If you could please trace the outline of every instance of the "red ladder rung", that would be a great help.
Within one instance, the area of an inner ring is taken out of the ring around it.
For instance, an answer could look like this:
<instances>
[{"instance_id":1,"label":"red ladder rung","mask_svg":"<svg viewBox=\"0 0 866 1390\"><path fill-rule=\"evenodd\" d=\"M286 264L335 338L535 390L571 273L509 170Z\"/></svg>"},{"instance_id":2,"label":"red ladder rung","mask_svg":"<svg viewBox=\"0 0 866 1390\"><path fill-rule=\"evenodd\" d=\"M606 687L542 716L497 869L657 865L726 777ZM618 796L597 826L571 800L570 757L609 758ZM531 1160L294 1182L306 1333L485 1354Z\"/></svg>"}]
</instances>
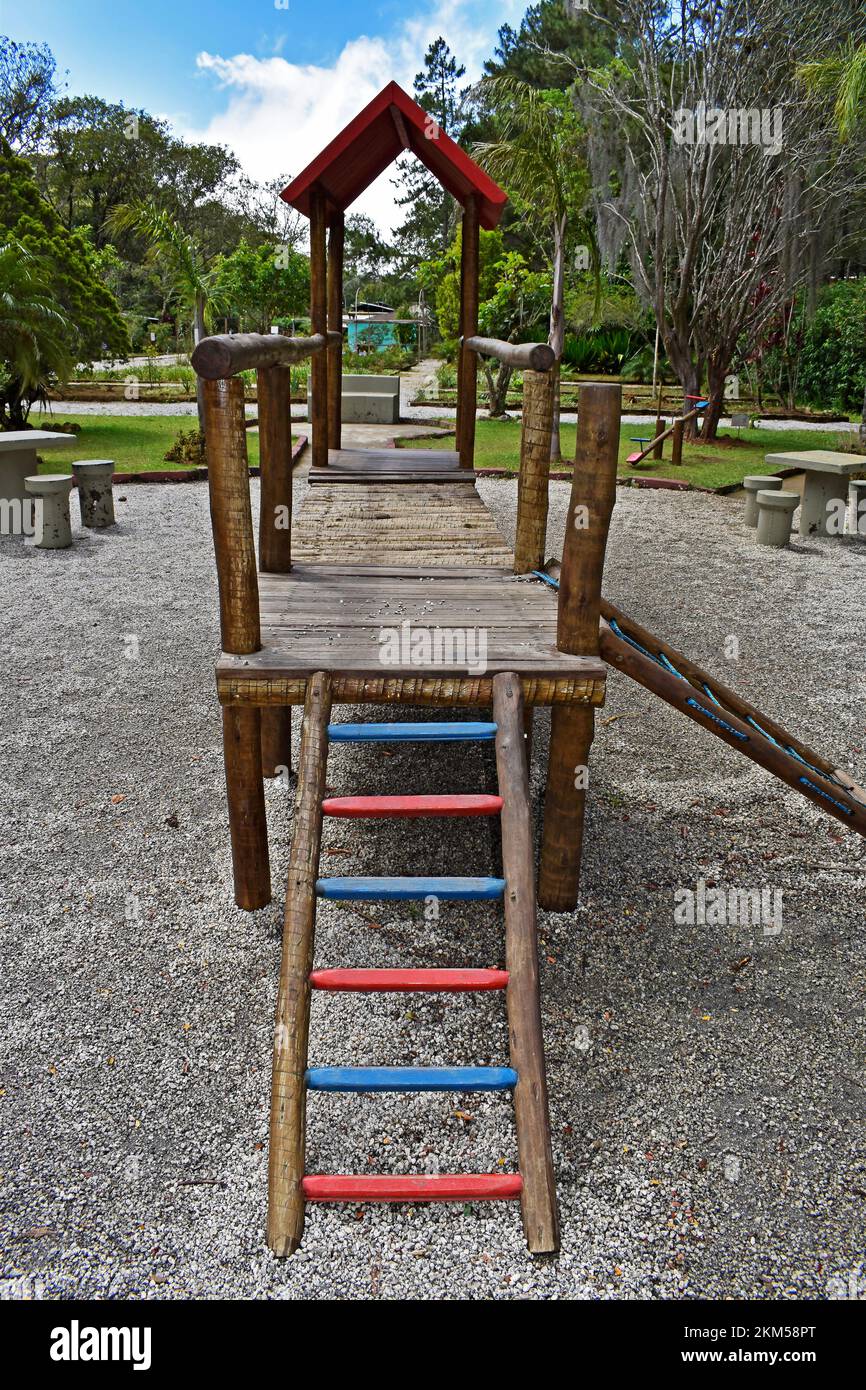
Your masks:
<instances>
[{"instance_id":1,"label":"red ladder rung","mask_svg":"<svg viewBox=\"0 0 866 1390\"><path fill-rule=\"evenodd\" d=\"M302 1185L305 1198L310 1201L335 1202L355 1202L370 1201L401 1202L462 1201L512 1199L520 1196L523 1185L520 1174L439 1174L418 1176L396 1175L311 1175L303 1178Z\"/></svg>"},{"instance_id":2,"label":"red ladder rung","mask_svg":"<svg viewBox=\"0 0 866 1390\"><path fill-rule=\"evenodd\" d=\"M421 992L454 992L495 990L505 988L508 983L508 972L500 969L324 969L310 972L310 984L315 989L335 991L380 992L414 991Z\"/></svg>"}]
</instances>

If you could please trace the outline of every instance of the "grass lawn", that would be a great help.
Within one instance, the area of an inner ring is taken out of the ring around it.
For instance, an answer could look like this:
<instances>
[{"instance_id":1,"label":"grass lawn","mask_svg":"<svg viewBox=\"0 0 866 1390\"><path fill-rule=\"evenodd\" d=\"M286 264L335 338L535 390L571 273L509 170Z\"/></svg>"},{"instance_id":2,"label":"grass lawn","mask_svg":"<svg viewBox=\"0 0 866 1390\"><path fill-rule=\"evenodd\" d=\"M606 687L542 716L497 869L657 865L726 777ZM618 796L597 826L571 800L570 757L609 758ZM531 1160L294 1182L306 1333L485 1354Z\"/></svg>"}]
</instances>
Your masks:
<instances>
[{"instance_id":1,"label":"grass lawn","mask_svg":"<svg viewBox=\"0 0 866 1390\"><path fill-rule=\"evenodd\" d=\"M180 430L189 431L196 428L196 416L113 416L79 415L56 412L52 415L32 412L29 420L35 428L52 430L56 423L75 422L82 426L80 433L69 437L69 446L44 451L40 472L70 472L73 460L93 458L114 459L117 473L176 470L191 466L165 460L164 456ZM259 463L258 433L247 430L248 459L251 466Z\"/></svg>"},{"instance_id":2,"label":"grass lawn","mask_svg":"<svg viewBox=\"0 0 866 1390\"><path fill-rule=\"evenodd\" d=\"M769 452L785 452L801 449L839 449L839 433L832 431L745 429L740 432L723 430L717 443L684 445L682 466L674 469L670 460L671 439L665 440L665 457L660 461L647 460L639 470L625 464L626 456L645 446L632 442L634 436L651 437L652 425L628 425L622 426L618 470L621 475L677 478L705 488L717 488L740 483L744 475L767 472L764 456ZM504 422L478 419L476 427L475 461L477 467L496 467L518 471L521 426L519 420ZM398 448L454 448L454 436L435 439L397 440ZM563 458L568 461L574 458L576 426L565 424L562 428Z\"/></svg>"}]
</instances>

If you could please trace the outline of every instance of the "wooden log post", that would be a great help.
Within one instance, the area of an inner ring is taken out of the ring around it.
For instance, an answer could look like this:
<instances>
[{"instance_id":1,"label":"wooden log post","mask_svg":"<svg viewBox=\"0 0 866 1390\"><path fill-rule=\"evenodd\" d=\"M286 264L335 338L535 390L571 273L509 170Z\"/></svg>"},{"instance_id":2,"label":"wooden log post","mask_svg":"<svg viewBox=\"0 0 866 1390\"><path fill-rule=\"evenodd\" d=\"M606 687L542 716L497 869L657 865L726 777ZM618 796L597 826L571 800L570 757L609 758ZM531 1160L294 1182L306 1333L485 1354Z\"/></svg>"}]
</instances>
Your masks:
<instances>
[{"instance_id":1,"label":"wooden log post","mask_svg":"<svg viewBox=\"0 0 866 1390\"><path fill-rule=\"evenodd\" d=\"M328 443L330 449L337 450L341 449L342 338L344 227L344 216L341 210L332 213L328 244L327 275L328 320Z\"/></svg>"},{"instance_id":2,"label":"wooden log post","mask_svg":"<svg viewBox=\"0 0 866 1390\"><path fill-rule=\"evenodd\" d=\"M274 1040L269 1155L268 1245L279 1256L292 1254L300 1244L304 1221L303 1179L305 1164L306 1122L306 1083L310 1006L310 973L313 962L316 886L321 843L322 805L325 789L327 755L327 729L331 706L330 680L326 674L317 673L308 682L299 763L297 796L290 859Z\"/></svg>"},{"instance_id":3,"label":"wooden log post","mask_svg":"<svg viewBox=\"0 0 866 1390\"><path fill-rule=\"evenodd\" d=\"M322 188L315 184L310 193L310 291L311 327L313 335L327 335L326 200ZM314 469L328 466L328 352L315 354L311 362L311 461Z\"/></svg>"},{"instance_id":4,"label":"wooden log post","mask_svg":"<svg viewBox=\"0 0 866 1390\"><path fill-rule=\"evenodd\" d=\"M508 365L517 370L531 370L537 372L547 372L554 365L555 357L553 350L548 344L532 342L519 344L497 339L483 337L475 335L463 340L465 346L482 355L494 357L502 363Z\"/></svg>"},{"instance_id":5,"label":"wooden log post","mask_svg":"<svg viewBox=\"0 0 866 1390\"><path fill-rule=\"evenodd\" d=\"M493 712L497 727L495 746L499 788L503 799L501 819L503 873L507 884L504 899L506 968L508 972L507 1005L511 1064L518 1074L514 1100L519 1166L523 1182L521 1201L523 1225L531 1253L550 1253L559 1249L559 1227L551 1146L540 998L533 845L527 765L523 753L523 700L519 676L503 672L493 678Z\"/></svg>"},{"instance_id":6,"label":"wooden log post","mask_svg":"<svg viewBox=\"0 0 866 1390\"><path fill-rule=\"evenodd\" d=\"M543 568L547 527L550 456L550 437L553 417L554 383L551 373L525 370L523 376L523 401L514 568L517 575Z\"/></svg>"},{"instance_id":7,"label":"wooden log post","mask_svg":"<svg viewBox=\"0 0 866 1390\"><path fill-rule=\"evenodd\" d=\"M464 207L463 218L461 260L461 333L464 340L477 334L479 293L479 226L477 196L469 193ZM457 440L460 468L473 468L477 396L477 356L464 342L460 348L459 399L459 432Z\"/></svg>"},{"instance_id":8,"label":"wooden log post","mask_svg":"<svg viewBox=\"0 0 866 1390\"><path fill-rule=\"evenodd\" d=\"M684 419L677 419L674 423L672 431L672 451L671 462L673 466L681 466L682 462L682 457L684 426Z\"/></svg>"},{"instance_id":9,"label":"wooden log post","mask_svg":"<svg viewBox=\"0 0 866 1390\"><path fill-rule=\"evenodd\" d=\"M615 495L621 409L621 385L589 384L580 387L575 465L561 563L557 627L557 648L570 654L596 655L599 651L599 620L604 557ZM576 906L579 886L589 751L594 731L594 707L575 704L553 707L552 712L539 883L539 904L552 911L570 911Z\"/></svg>"},{"instance_id":10,"label":"wooden log post","mask_svg":"<svg viewBox=\"0 0 866 1390\"><path fill-rule=\"evenodd\" d=\"M290 368L275 366L258 370L257 376L261 489L259 528L259 569L267 573L288 573L291 569L292 470Z\"/></svg>"},{"instance_id":11,"label":"wooden log post","mask_svg":"<svg viewBox=\"0 0 866 1390\"><path fill-rule=\"evenodd\" d=\"M663 457L664 445L664 421L659 410L657 414L655 425L655 440L653 446L653 458L660 461Z\"/></svg>"},{"instance_id":12,"label":"wooden log post","mask_svg":"<svg viewBox=\"0 0 866 1390\"><path fill-rule=\"evenodd\" d=\"M291 365L326 349L327 337L322 334L306 337L293 337L249 333L215 335L200 341L192 354L191 363L199 377L211 380L227 378L246 370L258 370L266 367Z\"/></svg>"},{"instance_id":13,"label":"wooden log post","mask_svg":"<svg viewBox=\"0 0 866 1390\"><path fill-rule=\"evenodd\" d=\"M261 649L258 591L247 463L243 381L238 378L205 381L204 388L210 505L219 589L222 649L229 654L246 655ZM267 905L271 897L266 818L261 763L261 719L257 707L228 706L223 714L225 768L234 877L235 899L239 907L252 911Z\"/></svg>"},{"instance_id":14,"label":"wooden log post","mask_svg":"<svg viewBox=\"0 0 866 1390\"><path fill-rule=\"evenodd\" d=\"M461 252L459 270L458 340L456 372L457 379L456 388L455 435L456 450L459 454L462 433L462 384L464 353L463 347L466 330L464 324L464 311L465 259L462 249L465 230L465 221L461 220Z\"/></svg>"},{"instance_id":15,"label":"wooden log post","mask_svg":"<svg viewBox=\"0 0 866 1390\"><path fill-rule=\"evenodd\" d=\"M292 472L290 368L281 366L259 369L257 376L261 483L259 529L259 570L268 573L288 573L291 569ZM291 706L274 706L261 709L261 759L263 776L270 778L291 772Z\"/></svg>"}]
</instances>

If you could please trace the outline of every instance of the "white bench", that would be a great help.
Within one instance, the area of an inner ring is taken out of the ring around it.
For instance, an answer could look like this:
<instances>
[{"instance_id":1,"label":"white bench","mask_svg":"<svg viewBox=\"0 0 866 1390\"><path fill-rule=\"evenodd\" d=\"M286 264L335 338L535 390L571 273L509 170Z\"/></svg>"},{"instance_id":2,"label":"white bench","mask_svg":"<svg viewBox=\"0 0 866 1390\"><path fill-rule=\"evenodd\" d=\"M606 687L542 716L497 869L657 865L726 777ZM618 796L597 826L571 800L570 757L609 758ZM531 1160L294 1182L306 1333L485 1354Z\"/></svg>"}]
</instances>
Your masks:
<instances>
[{"instance_id":1,"label":"white bench","mask_svg":"<svg viewBox=\"0 0 866 1390\"><path fill-rule=\"evenodd\" d=\"M348 424L364 423L393 424L400 422L400 377L369 374L344 374L342 378L341 409L342 422ZM310 381L308 377L307 396L307 414L310 419L312 406Z\"/></svg>"}]
</instances>

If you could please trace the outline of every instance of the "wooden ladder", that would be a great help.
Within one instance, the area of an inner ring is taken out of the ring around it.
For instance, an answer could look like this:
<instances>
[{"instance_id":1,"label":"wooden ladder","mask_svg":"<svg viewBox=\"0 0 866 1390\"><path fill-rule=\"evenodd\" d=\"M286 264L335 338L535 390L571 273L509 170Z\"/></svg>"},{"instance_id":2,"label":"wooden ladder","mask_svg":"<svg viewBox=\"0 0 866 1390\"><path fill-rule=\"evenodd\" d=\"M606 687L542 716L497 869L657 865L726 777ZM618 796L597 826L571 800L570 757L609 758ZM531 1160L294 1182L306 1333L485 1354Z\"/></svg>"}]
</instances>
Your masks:
<instances>
[{"instance_id":1,"label":"wooden ladder","mask_svg":"<svg viewBox=\"0 0 866 1390\"><path fill-rule=\"evenodd\" d=\"M539 993L534 866L520 678L510 673L493 678L493 722L330 724L331 696L329 676L319 672L307 684L275 1030L270 1133L268 1243L277 1255L290 1255L301 1244L306 1202L421 1201L471 1201L519 1197L528 1248L535 1254L559 1249L559 1229L551 1147ZM419 1175L310 1175L305 1172L306 1097L309 1090L368 1092L513 1091L519 1173ZM438 992L505 991L509 1032L510 1065L498 1067L307 1067L311 990L361 992L421 991ZM506 969L312 969L317 898L348 900L423 900L430 895L453 900L503 900ZM375 817L499 815L504 878L472 877L318 878L323 816ZM325 798L327 747L330 742L422 742L495 741L498 796L398 796Z\"/></svg>"}]
</instances>

